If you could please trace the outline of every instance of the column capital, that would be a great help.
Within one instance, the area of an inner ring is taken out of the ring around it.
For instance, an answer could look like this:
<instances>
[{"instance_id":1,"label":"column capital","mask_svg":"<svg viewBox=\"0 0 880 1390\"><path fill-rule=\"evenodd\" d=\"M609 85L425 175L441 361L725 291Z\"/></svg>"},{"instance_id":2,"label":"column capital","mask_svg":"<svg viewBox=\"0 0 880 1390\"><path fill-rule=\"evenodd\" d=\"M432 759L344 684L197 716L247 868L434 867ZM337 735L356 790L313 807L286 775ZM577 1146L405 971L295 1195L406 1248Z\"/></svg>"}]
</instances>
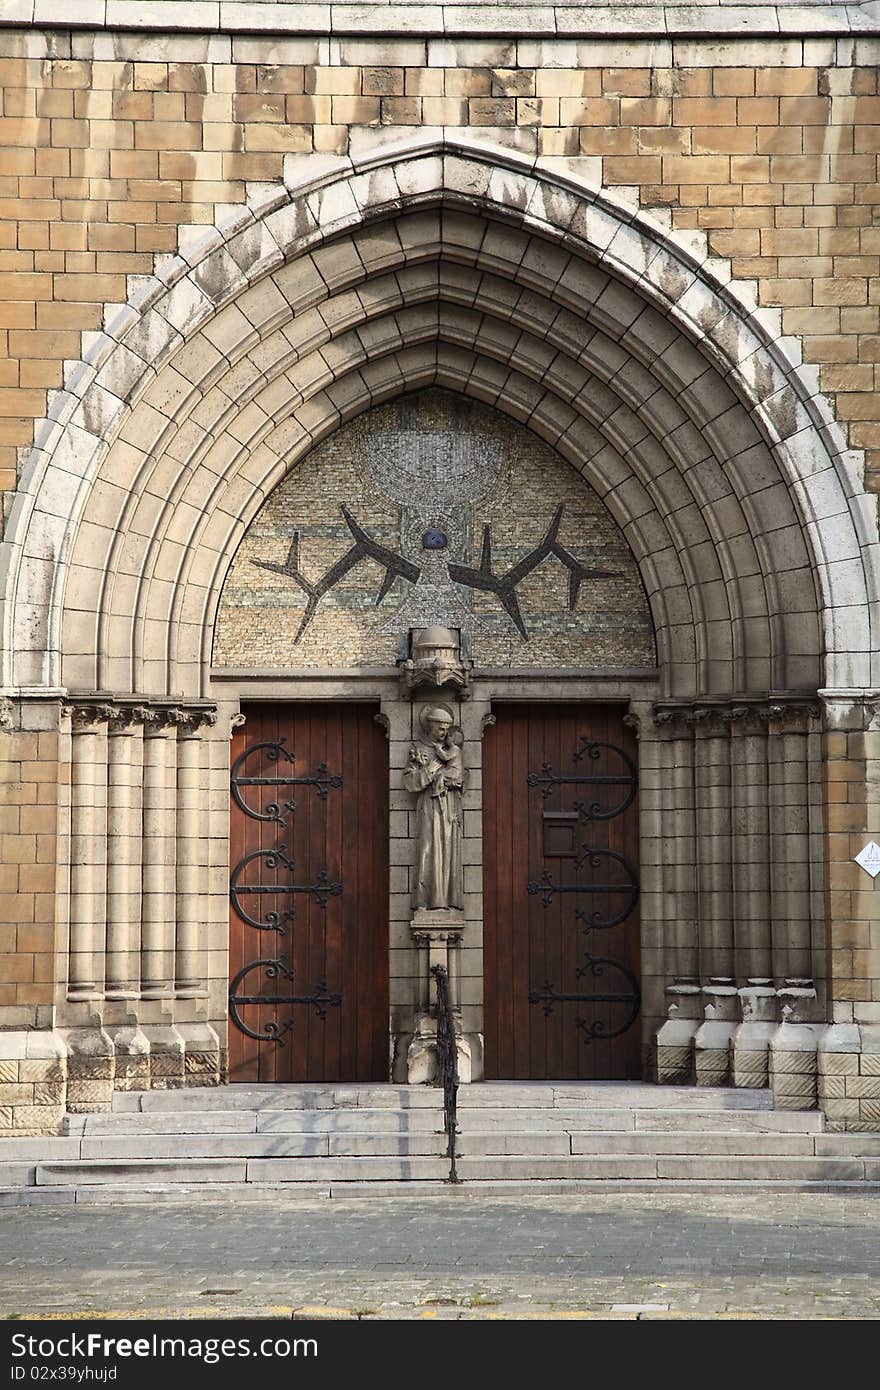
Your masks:
<instances>
[{"instance_id":1,"label":"column capital","mask_svg":"<svg viewBox=\"0 0 880 1390\"><path fill-rule=\"evenodd\" d=\"M99 726L108 724L114 713L114 708L111 704L97 701L75 701L65 704L64 711L70 717L74 730L78 732L98 732Z\"/></svg>"},{"instance_id":2,"label":"column capital","mask_svg":"<svg viewBox=\"0 0 880 1390\"><path fill-rule=\"evenodd\" d=\"M688 731L699 732L706 736L721 736L727 732L744 732L766 728L772 723L790 726L805 725L822 717L822 706L817 696L778 694L759 696L748 694L724 698L657 703L653 707L653 720L658 731L665 731L672 736L681 736ZM880 692L877 698L878 727L880 727Z\"/></svg>"},{"instance_id":3,"label":"column capital","mask_svg":"<svg viewBox=\"0 0 880 1390\"><path fill-rule=\"evenodd\" d=\"M137 697L125 698L96 694L91 696L69 697L63 704L63 712L70 717L75 727L84 729L106 723L112 732L122 732L139 724L151 732L160 733L172 728L196 730L216 724L218 717L216 707L205 704L191 705L166 701L153 701Z\"/></svg>"}]
</instances>

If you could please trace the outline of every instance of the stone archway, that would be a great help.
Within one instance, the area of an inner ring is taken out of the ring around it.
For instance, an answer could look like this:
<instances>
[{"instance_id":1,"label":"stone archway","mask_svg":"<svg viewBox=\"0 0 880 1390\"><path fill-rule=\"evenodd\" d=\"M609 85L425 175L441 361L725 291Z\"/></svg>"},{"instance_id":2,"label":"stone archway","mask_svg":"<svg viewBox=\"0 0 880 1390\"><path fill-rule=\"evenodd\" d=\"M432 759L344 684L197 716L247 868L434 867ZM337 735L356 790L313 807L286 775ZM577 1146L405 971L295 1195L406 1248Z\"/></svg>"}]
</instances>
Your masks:
<instances>
[{"instance_id":1,"label":"stone archway","mask_svg":"<svg viewBox=\"0 0 880 1390\"><path fill-rule=\"evenodd\" d=\"M870 627L876 540L854 468L822 403L780 339L716 266L613 198L512 156L429 144L355 165L340 159L194 245L134 293L71 376L25 467L6 542L5 686L74 695L70 959L58 1005L71 1028L84 1028L95 1000L109 1000L108 1022L138 1015L132 1054L160 1056L165 1041L181 1076L191 1028L193 1055L210 1053L210 1021L222 1018L222 995L202 1006L208 957L217 945L222 899L202 857L198 799L224 780L224 728L213 728L207 682L213 617L232 554L269 493L313 446L368 408L423 385L440 385L493 405L533 430L578 469L604 501L636 556L654 619L661 681L658 710L640 709L644 772L656 793L644 815L644 842L665 840L675 815L674 847L655 856L648 886L655 1023L671 981L679 1004L709 988L725 1037L703 1038L704 1077L717 1077L736 1023L734 974L806 989L824 950L822 886L809 871L823 842L819 797L806 821L785 786L816 786L818 724L810 698L824 686L868 687L875 676ZM137 853L121 863L107 847L108 803L90 790L99 783ZM162 987L134 1006L133 964L147 953ZM774 807L785 848L747 823L753 802ZM796 842L794 878L773 889L779 867ZM222 812L214 809L209 838L222 839ZM721 860L712 848L721 834L730 844ZM143 802L123 791L143 779ZM677 1043L666 1072L682 1070ZM173 997L176 1024L162 1022ZM174 805L174 787L193 794Z\"/></svg>"},{"instance_id":2,"label":"stone archway","mask_svg":"<svg viewBox=\"0 0 880 1390\"><path fill-rule=\"evenodd\" d=\"M870 643L863 622L846 616L869 599L865 562L872 540L853 471L816 394L738 291L643 217L569 178L549 177L518 158L430 146L355 167L343 159L302 189L285 192L223 233L213 231L140 290L116 316L58 399L25 468L7 540L4 685L128 686L141 691L198 690L210 620L224 563L268 487L341 420L422 380L441 380L511 410L597 481L645 567L670 692L868 684ZM814 589L822 630L783 639L781 617L795 613L784 577L796 574ZM66 644L61 623L87 611L96 617L94 630ZM686 594L685 621L663 612L665 593ZM132 537L136 556L123 558L119 536Z\"/></svg>"}]
</instances>

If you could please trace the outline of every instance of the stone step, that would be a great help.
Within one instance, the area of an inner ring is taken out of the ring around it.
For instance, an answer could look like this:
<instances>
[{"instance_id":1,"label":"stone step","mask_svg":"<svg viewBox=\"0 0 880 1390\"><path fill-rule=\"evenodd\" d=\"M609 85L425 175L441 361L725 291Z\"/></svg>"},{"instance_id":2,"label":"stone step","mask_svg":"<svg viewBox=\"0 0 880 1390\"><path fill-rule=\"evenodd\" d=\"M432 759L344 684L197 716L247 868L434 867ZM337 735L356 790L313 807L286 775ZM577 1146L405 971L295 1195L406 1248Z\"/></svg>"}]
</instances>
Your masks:
<instances>
[{"instance_id":1,"label":"stone step","mask_svg":"<svg viewBox=\"0 0 880 1390\"><path fill-rule=\"evenodd\" d=\"M341 1132L204 1132L192 1134L138 1133L85 1134L81 1137L7 1139L0 1147L0 1174L10 1186L33 1183L35 1166L67 1161L96 1167L111 1162L164 1161L168 1163L241 1159L331 1159L345 1157L441 1157L446 1151L446 1138L437 1115L432 1126L405 1132L391 1128L363 1130L355 1126ZM565 1129L551 1130L538 1119L529 1127L484 1127L476 1113L462 1126L457 1147L463 1159L488 1156L577 1157L630 1156L745 1157L777 1156L880 1160L880 1134L828 1134L803 1132L714 1129L628 1130L584 1129L582 1115ZM386 1122L395 1116L387 1111Z\"/></svg>"},{"instance_id":2,"label":"stone step","mask_svg":"<svg viewBox=\"0 0 880 1390\"><path fill-rule=\"evenodd\" d=\"M1 1160L0 1165L0 1186L14 1188L30 1186L34 1184L37 1161L27 1161ZM12 1139L9 1143L15 1143Z\"/></svg>"},{"instance_id":3,"label":"stone step","mask_svg":"<svg viewBox=\"0 0 880 1390\"><path fill-rule=\"evenodd\" d=\"M247 1181L247 1160L205 1159L122 1160L50 1163L36 1164L34 1179L37 1186L70 1185L97 1185L106 1183L147 1185L153 1183L167 1184L183 1182L215 1185ZM0 1171L0 1182L9 1185L4 1175Z\"/></svg>"},{"instance_id":4,"label":"stone step","mask_svg":"<svg viewBox=\"0 0 880 1390\"><path fill-rule=\"evenodd\" d=\"M836 1133L819 1135L815 1139L815 1152L822 1156L861 1156L867 1158L880 1158L880 1134L862 1133Z\"/></svg>"},{"instance_id":5,"label":"stone step","mask_svg":"<svg viewBox=\"0 0 880 1390\"><path fill-rule=\"evenodd\" d=\"M446 1151L446 1135L438 1126L412 1132L295 1133L119 1134L65 1139L6 1140L0 1154L6 1166L22 1167L61 1160L89 1162L245 1158L322 1158L388 1155L439 1156ZM542 1156L631 1154L638 1155L771 1155L880 1158L880 1136L685 1130L639 1132L584 1130L576 1125L564 1131L550 1132L542 1127L506 1129L462 1128L457 1145L462 1156L527 1155Z\"/></svg>"},{"instance_id":6,"label":"stone step","mask_svg":"<svg viewBox=\"0 0 880 1390\"><path fill-rule=\"evenodd\" d=\"M65 1132L72 1135L247 1133L285 1133L429 1131L440 1123L441 1108L399 1111L359 1108L336 1111L213 1111L104 1114L66 1117ZM543 1128L548 1132L578 1129L621 1131L694 1130L819 1133L824 1125L820 1112L773 1111L687 1112L652 1110L581 1110L487 1109L459 1111L460 1122L467 1128L477 1125L481 1129L500 1127L510 1130Z\"/></svg>"},{"instance_id":7,"label":"stone step","mask_svg":"<svg viewBox=\"0 0 880 1390\"><path fill-rule=\"evenodd\" d=\"M56 1159L72 1159L81 1157L80 1139L75 1137L52 1136L19 1137L0 1138L0 1161L31 1162Z\"/></svg>"},{"instance_id":8,"label":"stone step","mask_svg":"<svg viewBox=\"0 0 880 1390\"><path fill-rule=\"evenodd\" d=\"M108 1160L261 1157L316 1157L394 1155L441 1155L446 1152L447 1136L435 1126L435 1130L411 1133L369 1133L265 1135L123 1136L83 1138L79 1153L30 1153L27 1157L42 1161L63 1157L102 1162ZM691 1131L641 1133L625 1132L549 1132L539 1129L508 1132L498 1129L489 1132L462 1130L457 1146L463 1155L561 1155L650 1154L813 1155L816 1136L805 1134L704 1133ZM867 1156L858 1146L828 1146L827 1157L840 1153Z\"/></svg>"},{"instance_id":9,"label":"stone step","mask_svg":"<svg viewBox=\"0 0 880 1390\"><path fill-rule=\"evenodd\" d=\"M248 1134L431 1132L441 1124L442 1108L437 1107L397 1111L390 1109L358 1107L339 1110L182 1111L139 1112L65 1116L64 1131L70 1136ZM460 1122L466 1131L476 1127L481 1131L499 1127L510 1133L541 1129L548 1133L580 1130L621 1132L692 1131L795 1133L822 1133L824 1119L819 1111L703 1111L591 1109L586 1117L582 1109L484 1108L460 1111Z\"/></svg>"},{"instance_id":10,"label":"stone step","mask_svg":"<svg viewBox=\"0 0 880 1390\"><path fill-rule=\"evenodd\" d=\"M643 1083L611 1082L589 1083L552 1083L485 1082L460 1088L458 1101L460 1109L507 1109L656 1109L690 1111L770 1111L774 1106L769 1090L725 1088L661 1087ZM233 1086L141 1092L119 1092L114 1095L113 1108L116 1113L171 1111L326 1110L360 1107L364 1108L411 1109L436 1108L441 1102L440 1091L435 1087L376 1085L350 1086L244 1086Z\"/></svg>"},{"instance_id":11,"label":"stone step","mask_svg":"<svg viewBox=\"0 0 880 1390\"><path fill-rule=\"evenodd\" d=\"M405 1155L440 1156L446 1152L447 1140L444 1133L427 1131L410 1135L380 1134L329 1135L323 1134L119 1137L83 1139L80 1159L92 1161L151 1159L165 1160L182 1159L265 1158L322 1158L357 1155ZM558 1138L563 1147L544 1149L549 1152L570 1152L569 1136L563 1135ZM540 1136L546 1145L552 1142L545 1136Z\"/></svg>"},{"instance_id":12,"label":"stone step","mask_svg":"<svg viewBox=\"0 0 880 1390\"><path fill-rule=\"evenodd\" d=\"M602 1156L462 1156L457 1167L463 1181L587 1180L600 1181L621 1179L706 1181L799 1182L880 1182L880 1159L774 1156L670 1156L615 1154ZM148 1188L180 1184L204 1184L216 1188L243 1181L249 1184L442 1181L447 1175L447 1162L438 1156L325 1158L194 1159L73 1162L61 1161L36 1165L34 1177L37 1186L88 1187L108 1185ZM27 1185L0 1170L0 1188Z\"/></svg>"},{"instance_id":13,"label":"stone step","mask_svg":"<svg viewBox=\"0 0 880 1390\"><path fill-rule=\"evenodd\" d=\"M573 1155L642 1154L657 1156L667 1155L796 1156L813 1156L817 1137L810 1134L706 1133L690 1131L667 1133L657 1131L652 1133L600 1134L585 1132L569 1134ZM505 1152L519 1152L514 1147ZM462 1149L467 1152L466 1143Z\"/></svg>"},{"instance_id":14,"label":"stone step","mask_svg":"<svg viewBox=\"0 0 880 1390\"><path fill-rule=\"evenodd\" d=\"M634 1122L633 1127L636 1131L707 1130L726 1131L733 1130L741 1132L804 1133L818 1134L824 1131L824 1117L820 1111L737 1110L728 1112L720 1111L671 1111L655 1109L633 1111ZM594 1127L594 1114L590 1114L590 1128Z\"/></svg>"},{"instance_id":15,"label":"stone step","mask_svg":"<svg viewBox=\"0 0 880 1390\"><path fill-rule=\"evenodd\" d=\"M32 1205L215 1205L219 1197L225 1203L255 1202L286 1206L318 1200L406 1196L414 1190L406 1181L380 1180L352 1180L332 1182L226 1183L217 1191L209 1184L174 1183L168 1184L119 1185L112 1183L78 1186L0 1187L0 1207ZM448 1198L460 1193L465 1200L470 1192L520 1198L591 1193L656 1193L661 1190L690 1194L711 1190L753 1197L756 1193L829 1192L852 1196L880 1193L880 1180L765 1178L716 1179L628 1178L552 1178L496 1179L488 1178L453 1188L443 1179L419 1180L418 1198Z\"/></svg>"}]
</instances>

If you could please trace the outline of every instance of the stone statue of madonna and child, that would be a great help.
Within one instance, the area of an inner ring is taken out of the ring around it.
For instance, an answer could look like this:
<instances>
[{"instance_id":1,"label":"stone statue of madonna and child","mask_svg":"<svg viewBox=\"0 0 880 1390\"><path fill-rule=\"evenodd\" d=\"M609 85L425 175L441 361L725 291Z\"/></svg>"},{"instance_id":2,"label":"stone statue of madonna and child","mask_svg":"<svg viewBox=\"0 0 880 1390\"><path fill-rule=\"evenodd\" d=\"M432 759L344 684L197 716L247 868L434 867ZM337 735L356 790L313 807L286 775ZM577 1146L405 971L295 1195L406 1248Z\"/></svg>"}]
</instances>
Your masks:
<instances>
[{"instance_id":1,"label":"stone statue of madonna and child","mask_svg":"<svg viewBox=\"0 0 880 1390\"><path fill-rule=\"evenodd\" d=\"M426 705L419 712L420 732L411 744L403 778L405 789L417 795L416 814L417 854L413 908L427 910L463 908L462 837L462 795L467 783L462 753L463 736L449 707L444 705Z\"/></svg>"}]
</instances>

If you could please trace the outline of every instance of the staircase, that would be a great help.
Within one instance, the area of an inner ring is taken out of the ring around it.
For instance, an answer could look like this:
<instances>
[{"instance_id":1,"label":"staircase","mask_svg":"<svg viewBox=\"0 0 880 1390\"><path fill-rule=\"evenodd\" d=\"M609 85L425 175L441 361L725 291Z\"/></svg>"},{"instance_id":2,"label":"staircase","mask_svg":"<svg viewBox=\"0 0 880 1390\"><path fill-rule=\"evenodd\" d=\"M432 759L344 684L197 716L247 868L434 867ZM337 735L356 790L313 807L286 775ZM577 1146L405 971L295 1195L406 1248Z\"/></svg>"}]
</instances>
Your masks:
<instances>
[{"instance_id":1,"label":"staircase","mask_svg":"<svg viewBox=\"0 0 880 1390\"><path fill-rule=\"evenodd\" d=\"M416 1184L419 1191L448 1192L441 1092L433 1088L380 1085L267 1085L115 1094L112 1113L66 1116L60 1136L0 1140L0 1203L152 1200L163 1197L256 1198L284 1193L327 1197L400 1191L400 1183ZM754 1184L786 1187L880 1187L880 1134L826 1134L821 1113L774 1111L769 1091L663 1087L625 1083L490 1083L462 1087L459 1093L459 1173L464 1189L504 1192L571 1190L572 1184Z\"/></svg>"}]
</instances>

